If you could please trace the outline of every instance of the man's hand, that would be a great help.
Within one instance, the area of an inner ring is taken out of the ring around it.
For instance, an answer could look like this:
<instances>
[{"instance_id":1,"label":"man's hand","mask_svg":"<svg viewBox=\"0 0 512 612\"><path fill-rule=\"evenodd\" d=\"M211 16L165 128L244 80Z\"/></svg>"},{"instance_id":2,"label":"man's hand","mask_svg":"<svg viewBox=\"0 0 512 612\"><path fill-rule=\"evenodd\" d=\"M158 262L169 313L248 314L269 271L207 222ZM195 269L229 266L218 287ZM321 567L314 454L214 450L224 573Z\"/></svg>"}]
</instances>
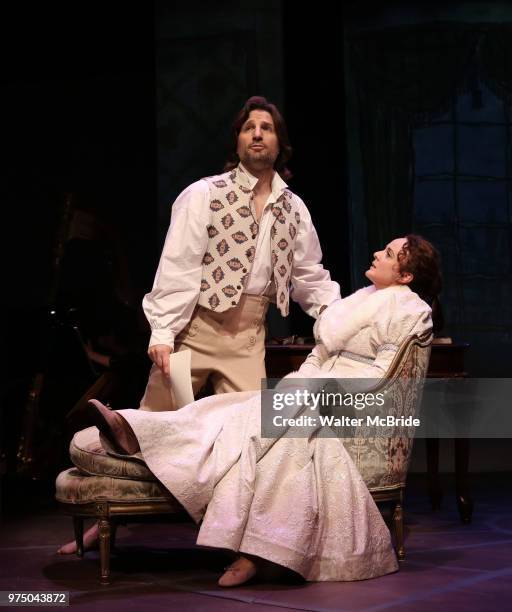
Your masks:
<instances>
[{"instance_id":1,"label":"man's hand","mask_svg":"<svg viewBox=\"0 0 512 612\"><path fill-rule=\"evenodd\" d=\"M170 361L169 357L172 350L169 345L161 344L150 346L148 350L148 355L155 365L161 369L164 374L167 378L170 374Z\"/></svg>"}]
</instances>

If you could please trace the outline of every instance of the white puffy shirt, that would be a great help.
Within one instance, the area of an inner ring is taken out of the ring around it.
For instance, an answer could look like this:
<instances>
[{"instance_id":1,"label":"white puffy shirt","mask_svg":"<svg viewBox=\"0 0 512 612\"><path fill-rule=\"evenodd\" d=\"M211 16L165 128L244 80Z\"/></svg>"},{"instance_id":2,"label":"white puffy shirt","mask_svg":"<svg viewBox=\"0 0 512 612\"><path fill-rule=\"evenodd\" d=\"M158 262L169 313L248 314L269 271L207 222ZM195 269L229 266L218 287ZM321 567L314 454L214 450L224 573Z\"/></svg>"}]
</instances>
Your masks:
<instances>
[{"instance_id":1,"label":"white puffy shirt","mask_svg":"<svg viewBox=\"0 0 512 612\"><path fill-rule=\"evenodd\" d=\"M180 194L173 205L170 225L151 292L144 297L143 308L152 330L149 346L162 343L173 347L176 335L183 329L190 319L199 297L202 269L202 261L208 245L208 235L206 229L210 222L210 192L206 180L199 180L188 187ZM317 235L309 212L304 203L297 195L293 194L301 219L295 246L290 295L312 317L317 317L319 308L340 298L340 288L338 283L331 280L329 272L321 265L322 254ZM245 293L257 295L263 295L271 283L272 270L270 254L271 250L270 230L272 225L271 205L275 203L287 185L276 171L273 178L270 194L261 217L255 257ZM253 189L258 180L244 168L249 188Z\"/></svg>"}]
</instances>

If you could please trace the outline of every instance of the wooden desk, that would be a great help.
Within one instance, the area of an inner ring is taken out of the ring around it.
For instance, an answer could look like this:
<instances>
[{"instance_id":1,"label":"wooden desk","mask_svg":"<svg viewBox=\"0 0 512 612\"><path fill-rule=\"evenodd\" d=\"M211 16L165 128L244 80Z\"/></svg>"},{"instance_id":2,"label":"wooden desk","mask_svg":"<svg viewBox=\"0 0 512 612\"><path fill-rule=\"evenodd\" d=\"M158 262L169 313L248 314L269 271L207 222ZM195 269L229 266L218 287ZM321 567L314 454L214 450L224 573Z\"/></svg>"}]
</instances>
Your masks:
<instances>
[{"instance_id":1,"label":"wooden desk","mask_svg":"<svg viewBox=\"0 0 512 612\"><path fill-rule=\"evenodd\" d=\"M461 342L449 344L433 344L427 375L428 378L459 378L467 376L464 366L465 353L469 347L468 343ZM290 372L298 369L314 346L313 344L292 344L284 345L267 343L266 348L266 359L267 377L272 378L279 378ZM471 523L473 505L469 488L468 476L470 444L468 439L454 439L456 490L456 501L462 523ZM428 489L433 511L439 509L443 494L439 477L439 438L425 439L427 460Z\"/></svg>"},{"instance_id":2,"label":"wooden desk","mask_svg":"<svg viewBox=\"0 0 512 612\"><path fill-rule=\"evenodd\" d=\"M464 366L465 353L469 347L469 343L455 343L451 344L433 344L427 378L463 378L467 376ZM457 438L453 440L454 446L455 479L456 483L455 492L457 506L462 523L471 523L473 508L473 502L471 496L468 475L469 470L470 440ZM443 494L439 477L439 438L434 438L425 438L427 461L428 487L432 510L440 509Z\"/></svg>"},{"instance_id":3,"label":"wooden desk","mask_svg":"<svg viewBox=\"0 0 512 612\"><path fill-rule=\"evenodd\" d=\"M467 376L464 366L465 351L469 348L469 344L464 342L448 344L436 344L434 339L427 375L428 378L459 378Z\"/></svg>"},{"instance_id":4,"label":"wooden desk","mask_svg":"<svg viewBox=\"0 0 512 612\"><path fill-rule=\"evenodd\" d=\"M287 345L267 343L265 360L267 373L267 378L280 378L293 371L298 370L301 365L314 346L314 344L287 344Z\"/></svg>"}]
</instances>

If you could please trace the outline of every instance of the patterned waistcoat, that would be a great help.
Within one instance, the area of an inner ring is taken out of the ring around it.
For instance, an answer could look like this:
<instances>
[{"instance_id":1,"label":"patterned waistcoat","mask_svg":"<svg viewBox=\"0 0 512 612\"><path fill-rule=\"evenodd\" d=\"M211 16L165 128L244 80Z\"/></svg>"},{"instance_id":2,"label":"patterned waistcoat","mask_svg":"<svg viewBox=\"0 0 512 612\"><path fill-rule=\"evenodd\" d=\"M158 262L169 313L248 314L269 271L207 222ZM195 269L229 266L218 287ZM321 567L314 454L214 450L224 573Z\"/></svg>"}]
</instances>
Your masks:
<instances>
[{"instance_id":1,"label":"patterned waistcoat","mask_svg":"<svg viewBox=\"0 0 512 612\"><path fill-rule=\"evenodd\" d=\"M249 276L254 259L259 226L252 214L250 206L252 191L241 183L239 175L243 170L239 167L232 171L216 176L206 178L210 189L210 223L207 228L209 240L206 252L203 258L202 278L198 303L204 307L221 313L237 305ZM285 189L272 208L274 219L270 233L273 276L276 292L276 302L283 316L287 316L289 309L289 287L293 263L295 244L300 216L290 191Z\"/></svg>"}]
</instances>

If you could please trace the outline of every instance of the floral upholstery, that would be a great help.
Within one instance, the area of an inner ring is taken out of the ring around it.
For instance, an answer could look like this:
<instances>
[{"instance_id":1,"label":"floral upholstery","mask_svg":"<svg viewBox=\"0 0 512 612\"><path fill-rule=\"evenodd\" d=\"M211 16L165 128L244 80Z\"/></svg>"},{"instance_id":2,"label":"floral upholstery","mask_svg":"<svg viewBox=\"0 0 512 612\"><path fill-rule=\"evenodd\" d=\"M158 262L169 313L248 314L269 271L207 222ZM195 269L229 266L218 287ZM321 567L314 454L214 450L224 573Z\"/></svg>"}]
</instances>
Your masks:
<instances>
[{"instance_id":1,"label":"floral upholstery","mask_svg":"<svg viewBox=\"0 0 512 612\"><path fill-rule=\"evenodd\" d=\"M414 439L403 437L355 437L344 441L345 446L371 492L391 490L405 485L406 477ZM390 369L390 374L387 380L380 384L378 390L387 392L387 413L396 416L418 416L421 399L422 382L426 376L430 354L430 338L425 341L417 341L413 338L406 341L398 352L397 357Z\"/></svg>"},{"instance_id":2,"label":"floral upholstery","mask_svg":"<svg viewBox=\"0 0 512 612\"><path fill-rule=\"evenodd\" d=\"M116 502L137 502L174 501L176 505L176 512L183 512L182 508L167 490L157 481L150 482L109 476L95 476L91 477L83 474L76 468L71 468L60 473L56 481L56 499L60 502L68 504L84 504L97 501Z\"/></svg>"},{"instance_id":3,"label":"floral upholstery","mask_svg":"<svg viewBox=\"0 0 512 612\"><path fill-rule=\"evenodd\" d=\"M73 463L81 472L88 475L105 476L110 476L114 478L147 481L151 482L156 480L155 476L150 471L138 454L127 457L110 452L105 452L97 427L90 427L75 434L70 445L70 456Z\"/></svg>"}]
</instances>

